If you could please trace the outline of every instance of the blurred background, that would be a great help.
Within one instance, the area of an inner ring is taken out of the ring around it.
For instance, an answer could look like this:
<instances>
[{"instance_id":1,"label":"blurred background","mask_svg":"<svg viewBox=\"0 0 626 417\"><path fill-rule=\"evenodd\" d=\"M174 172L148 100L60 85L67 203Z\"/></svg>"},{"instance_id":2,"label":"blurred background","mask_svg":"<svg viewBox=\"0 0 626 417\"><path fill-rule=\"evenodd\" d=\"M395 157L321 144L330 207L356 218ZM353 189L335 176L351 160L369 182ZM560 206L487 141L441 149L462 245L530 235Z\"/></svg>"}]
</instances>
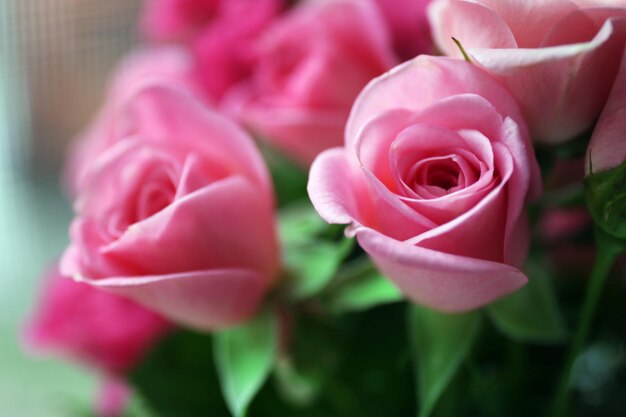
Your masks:
<instances>
[{"instance_id":1,"label":"blurred background","mask_svg":"<svg viewBox=\"0 0 626 417\"><path fill-rule=\"evenodd\" d=\"M72 138L84 127L101 102L108 74L120 56L136 42L135 26L140 0L0 0L0 264L2 271L0 278L0 417L47 417L66 416L78 406L88 409L97 386L96 378L83 370L53 359L34 359L26 354L20 344L21 326L32 309L41 276L47 266L59 256L67 242L67 225L71 218L70 206L62 192L59 179L65 151Z\"/></svg>"}]
</instances>

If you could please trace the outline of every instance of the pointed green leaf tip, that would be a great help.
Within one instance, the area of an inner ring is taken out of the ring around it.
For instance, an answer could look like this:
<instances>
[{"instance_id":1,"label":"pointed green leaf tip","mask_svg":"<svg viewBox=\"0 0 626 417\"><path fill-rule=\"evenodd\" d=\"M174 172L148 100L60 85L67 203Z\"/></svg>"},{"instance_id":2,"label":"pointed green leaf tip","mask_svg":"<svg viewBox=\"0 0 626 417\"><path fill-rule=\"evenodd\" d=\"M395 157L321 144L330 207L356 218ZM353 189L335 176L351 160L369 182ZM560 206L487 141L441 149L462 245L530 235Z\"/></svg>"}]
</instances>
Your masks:
<instances>
[{"instance_id":1,"label":"pointed green leaf tip","mask_svg":"<svg viewBox=\"0 0 626 417\"><path fill-rule=\"evenodd\" d=\"M251 402L264 383L272 369L275 361L278 337L278 330L276 321L274 316L268 312L264 312L242 326L214 334L214 356L223 394L231 413L236 417L244 417Z\"/></svg>"},{"instance_id":2,"label":"pointed green leaf tip","mask_svg":"<svg viewBox=\"0 0 626 417\"><path fill-rule=\"evenodd\" d=\"M472 63L472 62L464 47L462 45L460 41L454 37L452 37L453 42L454 42L459 49L464 58L467 62Z\"/></svg>"},{"instance_id":3,"label":"pointed green leaf tip","mask_svg":"<svg viewBox=\"0 0 626 417\"><path fill-rule=\"evenodd\" d=\"M598 173L593 173L588 175L585 180L585 193L588 209L598 227L599 227L610 236L617 239L626 240L626 161L618 166L609 170Z\"/></svg>"},{"instance_id":4,"label":"pointed green leaf tip","mask_svg":"<svg viewBox=\"0 0 626 417\"><path fill-rule=\"evenodd\" d=\"M419 417L428 417L433 411L439 399L456 374L458 370L469 353L479 329L481 315L476 311L463 314L445 314L415 305L409 309L409 334L416 372L420 403Z\"/></svg>"}]
</instances>

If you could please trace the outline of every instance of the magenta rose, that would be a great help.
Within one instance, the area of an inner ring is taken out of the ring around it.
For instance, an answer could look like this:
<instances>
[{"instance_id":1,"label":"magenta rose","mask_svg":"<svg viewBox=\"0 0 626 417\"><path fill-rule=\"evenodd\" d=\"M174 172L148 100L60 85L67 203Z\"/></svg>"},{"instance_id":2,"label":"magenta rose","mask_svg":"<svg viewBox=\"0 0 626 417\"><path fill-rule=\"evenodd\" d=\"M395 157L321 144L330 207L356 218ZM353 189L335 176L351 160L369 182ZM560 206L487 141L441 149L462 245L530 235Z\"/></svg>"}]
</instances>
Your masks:
<instances>
[{"instance_id":1,"label":"magenta rose","mask_svg":"<svg viewBox=\"0 0 626 417\"><path fill-rule=\"evenodd\" d=\"M501 80L520 103L534 140L555 145L571 138L591 127L601 112L615 78L626 41L626 4L622 2L556 0L519 1L515 0L434 0L429 11L435 41L446 54L460 56L459 50L450 38L454 36L460 41L474 62L482 66Z\"/></svg>"},{"instance_id":2,"label":"magenta rose","mask_svg":"<svg viewBox=\"0 0 626 417\"><path fill-rule=\"evenodd\" d=\"M56 266L46 275L40 299L26 329L26 345L36 351L55 353L86 364L111 375L120 375L125 373L142 360L147 351L171 329L171 324L155 313L123 297L103 291L86 284L76 282L60 274Z\"/></svg>"},{"instance_id":3,"label":"magenta rose","mask_svg":"<svg viewBox=\"0 0 626 417\"><path fill-rule=\"evenodd\" d=\"M105 103L87 129L78 135L71 147L64 174L65 187L70 195L74 196L79 192L86 173L90 168L95 158L117 140L117 136L110 132L115 122L116 112L133 93L145 83L149 83L158 80L164 80L169 83L175 83L190 89L199 90L197 81L194 77L192 58L184 50L172 47L151 47L133 51L126 56L118 66L110 82Z\"/></svg>"},{"instance_id":4,"label":"magenta rose","mask_svg":"<svg viewBox=\"0 0 626 417\"><path fill-rule=\"evenodd\" d=\"M147 0L144 8L141 25L143 33L152 41L161 41L174 40L183 42L194 54L198 73L205 89L215 99L219 98L236 82L248 76L254 62L253 45L257 38L279 13L283 7L283 0Z\"/></svg>"},{"instance_id":5,"label":"magenta rose","mask_svg":"<svg viewBox=\"0 0 626 417\"><path fill-rule=\"evenodd\" d=\"M341 144L345 124L353 101L368 81L390 68L394 62L390 41L384 23L376 6L370 0L326 0L303 2L271 27L259 41L259 59L251 79L228 96L228 105L235 108L242 121L255 132L307 167L320 151Z\"/></svg>"},{"instance_id":6,"label":"magenta rose","mask_svg":"<svg viewBox=\"0 0 626 417\"><path fill-rule=\"evenodd\" d=\"M322 217L330 223L350 224L348 229L385 275L414 301L443 311L454 312L477 308L518 289L528 281L519 268L526 255L529 237L524 205L540 193L540 177L527 130L515 100L499 83L478 67L461 60L421 56L395 68L369 84L356 101L347 125L344 147L327 150L318 157L311 169L308 189L311 200Z\"/></svg>"},{"instance_id":7,"label":"magenta rose","mask_svg":"<svg viewBox=\"0 0 626 417\"><path fill-rule=\"evenodd\" d=\"M414 57L423 53L430 53L434 52L434 48L431 34L431 30L426 11L427 7L432 0L375 0L380 8L387 23L387 25L392 35L395 52L403 61Z\"/></svg>"},{"instance_id":8,"label":"magenta rose","mask_svg":"<svg viewBox=\"0 0 626 417\"><path fill-rule=\"evenodd\" d=\"M71 243L62 260L62 272L76 279L130 298L151 308L176 322L201 329L214 329L238 323L253 314L277 275L278 253L274 224L274 205L272 185L266 168L251 138L235 124L211 111L187 91L168 84L153 84L137 90L119 110L110 126L104 126L113 137L112 144L93 161L84 179L84 185L75 204L76 216L70 231Z\"/></svg>"}]
</instances>

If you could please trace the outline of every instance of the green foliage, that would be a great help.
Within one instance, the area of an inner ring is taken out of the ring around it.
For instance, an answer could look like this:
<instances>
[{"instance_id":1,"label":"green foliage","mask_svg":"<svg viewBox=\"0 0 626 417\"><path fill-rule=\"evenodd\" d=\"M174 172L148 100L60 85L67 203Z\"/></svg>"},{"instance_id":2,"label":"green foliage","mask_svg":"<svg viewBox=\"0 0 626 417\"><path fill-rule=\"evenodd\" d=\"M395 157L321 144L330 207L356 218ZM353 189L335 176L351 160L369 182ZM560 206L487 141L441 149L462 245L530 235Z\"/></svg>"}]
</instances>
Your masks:
<instances>
[{"instance_id":1,"label":"green foliage","mask_svg":"<svg viewBox=\"0 0 626 417\"><path fill-rule=\"evenodd\" d=\"M412 351L418 384L418 391L420 402L419 417L428 417L432 412L439 399L452 380L469 353L473 343L477 336L480 325L480 314L476 312L461 314L443 314L414 304L409 311L408 329L412 347Z\"/></svg>"},{"instance_id":2,"label":"green foliage","mask_svg":"<svg viewBox=\"0 0 626 417\"><path fill-rule=\"evenodd\" d=\"M283 244L283 256L288 275L291 279L289 292L291 297L298 299L303 299L316 295L334 278L342 262L351 251L354 245L354 239L345 238L340 233L342 229L326 224L309 203L301 203L290 206L281 213L280 233Z\"/></svg>"},{"instance_id":3,"label":"green foliage","mask_svg":"<svg viewBox=\"0 0 626 417\"><path fill-rule=\"evenodd\" d=\"M313 396L307 400L299 403L293 392L286 394L283 385L293 382L292 375L281 381L284 376L274 375L280 398L273 397L270 389L273 384L268 384L258 400L252 406L250 416L255 417L267 416L312 417L329 416L336 417L405 417L414 413L414 386L410 364L405 322L406 314L404 303L396 303L358 313L339 316L326 316L313 313L298 314L294 317L291 341L283 359L290 361L292 370L308 382Z\"/></svg>"},{"instance_id":4,"label":"green foliage","mask_svg":"<svg viewBox=\"0 0 626 417\"><path fill-rule=\"evenodd\" d=\"M151 411L153 416L162 417L192 417L209 415L213 417L228 417L229 413L223 400L216 375L211 353L212 349L212 343L209 335L195 333L188 331L179 331L167 337L157 346L153 350L143 363L130 374L130 381L146 407Z\"/></svg>"},{"instance_id":5,"label":"green foliage","mask_svg":"<svg viewBox=\"0 0 626 417\"><path fill-rule=\"evenodd\" d=\"M555 343L562 342L566 339L567 331L563 316L559 308L551 281L547 262L540 263L538 259L532 259L527 262L525 270L529 279L528 285L505 298L495 302L487 308L488 314L498 329L513 340L534 343Z\"/></svg>"},{"instance_id":6,"label":"green foliage","mask_svg":"<svg viewBox=\"0 0 626 417\"><path fill-rule=\"evenodd\" d=\"M215 334L214 351L216 365L225 399L234 417L241 417L245 416L249 405L271 372L276 357L278 338L278 328L274 315L265 312L258 315L252 320L238 327L220 332Z\"/></svg>"},{"instance_id":7,"label":"green foliage","mask_svg":"<svg viewBox=\"0 0 626 417\"><path fill-rule=\"evenodd\" d=\"M619 239L626 240L626 162L612 169L603 172L589 174L585 180L586 199L588 208L594 220L599 227L610 236ZM589 168L593 169L593 165Z\"/></svg>"},{"instance_id":8,"label":"green foliage","mask_svg":"<svg viewBox=\"0 0 626 417\"><path fill-rule=\"evenodd\" d=\"M336 284L329 287L326 298L323 302L327 308L336 313L365 310L378 305L396 302L404 298L400 290L379 272L373 265L368 257L364 256L344 266L339 272L336 280Z\"/></svg>"},{"instance_id":9,"label":"green foliage","mask_svg":"<svg viewBox=\"0 0 626 417\"><path fill-rule=\"evenodd\" d=\"M259 147L268 166L273 183L277 199L278 206L281 207L300 200L307 200L307 195L306 189L308 178L308 174L306 170L296 164L290 159L281 154L279 151L267 145L261 141Z\"/></svg>"}]
</instances>

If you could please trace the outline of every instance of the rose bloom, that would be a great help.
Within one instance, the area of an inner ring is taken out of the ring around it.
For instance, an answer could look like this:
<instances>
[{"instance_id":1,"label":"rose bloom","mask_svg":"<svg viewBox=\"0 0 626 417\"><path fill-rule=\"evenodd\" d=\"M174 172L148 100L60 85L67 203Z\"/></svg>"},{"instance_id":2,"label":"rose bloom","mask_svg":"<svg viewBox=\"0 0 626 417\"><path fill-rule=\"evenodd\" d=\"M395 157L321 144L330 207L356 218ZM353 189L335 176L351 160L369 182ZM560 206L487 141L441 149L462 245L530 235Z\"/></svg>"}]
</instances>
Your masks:
<instances>
[{"instance_id":1,"label":"rose bloom","mask_svg":"<svg viewBox=\"0 0 626 417\"><path fill-rule=\"evenodd\" d=\"M423 56L401 65L370 83L355 102L347 127L344 147L327 150L318 157L311 168L308 192L316 209L328 223L350 224L348 233L356 236L359 243L385 275L415 302L443 311L454 312L477 308L518 289L528 281L519 268L526 255L529 238L525 203L539 194L541 185L539 172L528 133L515 100L499 83L478 67L461 60Z\"/></svg>"},{"instance_id":2,"label":"rose bloom","mask_svg":"<svg viewBox=\"0 0 626 417\"><path fill-rule=\"evenodd\" d=\"M45 274L39 301L35 307L35 311L25 327L24 342L27 349L38 354L53 354L88 365L101 375L102 385L94 408L97 415L104 417L122 416L132 394L130 387L124 381L125 375L141 362L145 356L173 327L169 322L155 313L123 297L103 291L86 284L76 282L60 274L57 264Z\"/></svg>"},{"instance_id":3,"label":"rose bloom","mask_svg":"<svg viewBox=\"0 0 626 417\"><path fill-rule=\"evenodd\" d=\"M307 167L321 150L341 144L344 128L352 103L362 88L374 77L389 69L394 63L390 40L380 13L370 0L326 0L302 2L271 27L259 41L259 61L250 80L240 86L226 99L228 107L252 130Z\"/></svg>"},{"instance_id":4,"label":"rose bloom","mask_svg":"<svg viewBox=\"0 0 626 417\"><path fill-rule=\"evenodd\" d=\"M446 54L460 56L459 48L452 41L451 36L458 39L474 61L498 77L514 95L520 104L534 140L549 144L557 144L572 138L590 128L600 114L615 78L626 41L626 1L543 0L523 1L513 0L435 0L429 10L435 41Z\"/></svg>"},{"instance_id":5,"label":"rose bloom","mask_svg":"<svg viewBox=\"0 0 626 417\"><path fill-rule=\"evenodd\" d=\"M235 124L213 112L186 90L167 84L152 84L137 90L117 112L110 126L104 126L112 144L93 161L86 175L83 188L75 204L76 216L70 231L71 243L62 259L62 273L78 280L131 298L161 313L175 322L201 329L214 329L238 323L252 315L277 275L278 255L273 212L274 205L272 185L266 168L251 138Z\"/></svg>"},{"instance_id":6,"label":"rose bloom","mask_svg":"<svg viewBox=\"0 0 626 417\"><path fill-rule=\"evenodd\" d=\"M375 0L380 8L392 35L394 48L397 54L402 61L409 59L423 53L432 53L434 49L431 33L431 29L427 16L426 10L431 0Z\"/></svg>"},{"instance_id":7,"label":"rose bloom","mask_svg":"<svg viewBox=\"0 0 626 417\"><path fill-rule=\"evenodd\" d=\"M248 76L254 62L253 45L257 38L274 19L283 7L283 0L149 0L145 2L141 23L142 31L149 40L154 41L177 40L186 45L194 54L196 69L205 89L212 98L218 99L235 83Z\"/></svg>"},{"instance_id":8,"label":"rose bloom","mask_svg":"<svg viewBox=\"0 0 626 417\"><path fill-rule=\"evenodd\" d=\"M117 137L109 132L115 122L114 118L117 110L136 89L141 87L141 83L148 83L157 80L164 80L169 83L175 83L190 89L199 90L197 81L193 74L193 64L191 56L183 50L175 47L150 47L132 51L118 65L110 82L105 103L87 129L78 135L71 147L64 174L64 184L69 195L74 196L78 193L86 173L90 168L95 158L115 141Z\"/></svg>"},{"instance_id":9,"label":"rose bloom","mask_svg":"<svg viewBox=\"0 0 626 417\"><path fill-rule=\"evenodd\" d=\"M35 351L56 353L64 357L84 363L106 373L118 375L125 373L141 361L146 353L171 329L172 325L159 315L123 297L103 291L86 284L76 282L60 274L57 265L46 274L36 308L26 327L25 342L27 347Z\"/></svg>"}]
</instances>

